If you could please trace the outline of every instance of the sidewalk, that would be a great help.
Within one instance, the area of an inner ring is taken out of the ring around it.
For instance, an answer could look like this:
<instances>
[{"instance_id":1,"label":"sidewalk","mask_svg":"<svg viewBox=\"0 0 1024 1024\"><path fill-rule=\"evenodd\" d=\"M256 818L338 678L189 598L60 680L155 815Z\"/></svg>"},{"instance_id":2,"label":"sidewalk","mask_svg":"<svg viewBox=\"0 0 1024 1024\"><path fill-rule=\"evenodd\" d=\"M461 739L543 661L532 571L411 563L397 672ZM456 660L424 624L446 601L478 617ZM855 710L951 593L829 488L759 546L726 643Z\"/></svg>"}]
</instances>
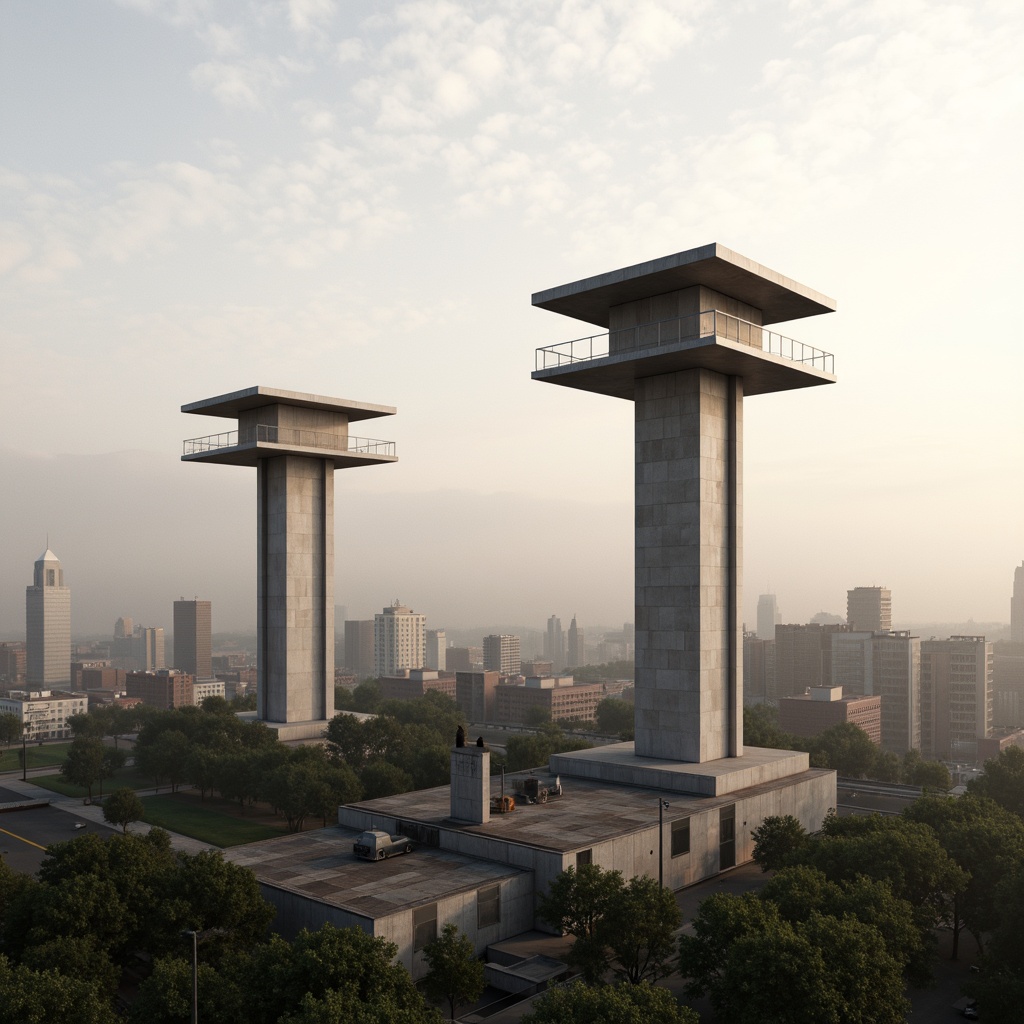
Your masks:
<instances>
[{"instance_id":1,"label":"sidewalk","mask_svg":"<svg viewBox=\"0 0 1024 1024\"><path fill-rule=\"evenodd\" d=\"M81 797L68 797L34 785L30 782L24 782L19 778L0 777L0 783L4 788L32 800L39 799L49 800L51 806L82 820L86 820L116 831L116 827L110 825L104 820L101 804L85 804ZM219 849L218 847L175 833L170 833L172 847L176 850L193 854L206 850ZM151 826L142 822L136 822L128 826L129 833L144 835L150 831ZM150 795L151 791L139 791L139 796Z\"/></svg>"}]
</instances>

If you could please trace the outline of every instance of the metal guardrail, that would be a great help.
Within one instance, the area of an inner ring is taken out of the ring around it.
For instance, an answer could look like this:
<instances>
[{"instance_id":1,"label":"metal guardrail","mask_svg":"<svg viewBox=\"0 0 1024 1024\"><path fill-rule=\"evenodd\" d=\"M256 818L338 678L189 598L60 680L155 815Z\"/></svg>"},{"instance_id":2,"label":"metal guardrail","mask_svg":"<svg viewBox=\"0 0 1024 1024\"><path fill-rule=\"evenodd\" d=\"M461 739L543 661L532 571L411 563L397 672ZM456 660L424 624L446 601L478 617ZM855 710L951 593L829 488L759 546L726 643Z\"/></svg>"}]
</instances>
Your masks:
<instances>
[{"instance_id":1,"label":"metal guardrail","mask_svg":"<svg viewBox=\"0 0 1024 1024\"><path fill-rule=\"evenodd\" d=\"M195 438L183 440L183 455L201 454L227 448L241 447L261 443L268 443L355 453L391 456L395 455L395 442L352 436L343 439L333 433L259 424L254 427Z\"/></svg>"},{"instance_id":2,"label":"metal guardrail","mask_svg":"<svg viewBox=\"0 0 1024 1024\"><path fill-rule=\"evenodd\" d=\"M645 352L686 341L709 337L720 337L832 374L834 370L834 358L832 354L772 331L766 328L716 310L708 310L682 317L635 326L538 348L535 357L535 370L544 370L634 352Z\"/></svg>"}]
</instances>

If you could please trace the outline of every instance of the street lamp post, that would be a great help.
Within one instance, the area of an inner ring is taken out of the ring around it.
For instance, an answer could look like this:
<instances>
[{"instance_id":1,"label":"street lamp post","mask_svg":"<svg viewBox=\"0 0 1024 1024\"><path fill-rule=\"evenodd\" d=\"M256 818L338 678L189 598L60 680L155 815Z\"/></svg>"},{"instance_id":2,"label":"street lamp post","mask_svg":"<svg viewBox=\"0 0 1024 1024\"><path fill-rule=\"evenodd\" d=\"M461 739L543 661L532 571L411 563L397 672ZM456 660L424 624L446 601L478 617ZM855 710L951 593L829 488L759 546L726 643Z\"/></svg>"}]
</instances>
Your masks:
<instances>
[{"instance_id":1,"label":"street lamp post","mask_svg":"<svg viewBox=\"0 0 1024 1024\"><path fill-rule=\"evenodd\" d=\"M659 887L663 888L663 855L664 841L663 832L664 820L663 811L669 807L669 802L658 796L659 813Z\"/></svg>"},{"instance_id":2,"label":"street lamp post","mask_svg":"<svg viewBox=\"0 0 1024 1024\"><path fill-rule=\"evenodd\" d=\"M27 781L27 733L23 730L22 738L23 744L22 756L23 772L23 777L22 781Z\"/></svg>"}]
</instances>

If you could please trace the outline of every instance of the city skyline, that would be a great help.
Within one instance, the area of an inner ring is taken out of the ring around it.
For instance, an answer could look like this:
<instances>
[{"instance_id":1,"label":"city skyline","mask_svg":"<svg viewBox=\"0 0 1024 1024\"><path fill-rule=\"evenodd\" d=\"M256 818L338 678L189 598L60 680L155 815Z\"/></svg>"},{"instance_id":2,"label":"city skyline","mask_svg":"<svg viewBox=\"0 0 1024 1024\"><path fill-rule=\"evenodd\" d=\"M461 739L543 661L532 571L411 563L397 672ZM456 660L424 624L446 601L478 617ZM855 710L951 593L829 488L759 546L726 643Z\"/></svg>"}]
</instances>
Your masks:
<instances>
[{"instance_id":1,"label":"city skyline","mask_svg":"<svg viewBox=\"0 0 1024 1024\"><path fill-rule=\"evenodd\" d=\"M183 400L254 383L386 398L401 410L391 431L401 462L384 478L348 483L338 496L338 601L363 618L401 592L435 624L544 620L553 607L588 623L632 620L632 475L629 404L565 398L529 382L534 349L572 336L529 305L533 289L717 240L826 288L838 298L837 314L782 331L836 354L837 386L746 407L744 620L754 623L757 594L773 589L791 622L842 609L846 589L884 580L898 622L1008 621L1012 571L1024 553L1024 487L1017 391L1024 359L1011 330L1021 212L1016 195L1024 13L1001 5L863 5L760 4L743 12L659 2L628 8L595 2L586 17L552 2L500 14L459 4L333 5L300 3L218 10L157 0L95 0L52 17L40 5L8 5L1 14L0 111L6 125L0 251L5 362L0 632L20 634L24 565L50 540L75 579L75 633L105 633L119 613L160 624L179 593L209 595L223 629L249 629L255 614L252 485L227 473L189 474L178 462L181 438L218 429L179 414ZM980 501L951 484L965 470L985 487ZM557 447L572 460L538 458ZM486 565L488 577L453 570Z\"/></svg>"}]
</instances>

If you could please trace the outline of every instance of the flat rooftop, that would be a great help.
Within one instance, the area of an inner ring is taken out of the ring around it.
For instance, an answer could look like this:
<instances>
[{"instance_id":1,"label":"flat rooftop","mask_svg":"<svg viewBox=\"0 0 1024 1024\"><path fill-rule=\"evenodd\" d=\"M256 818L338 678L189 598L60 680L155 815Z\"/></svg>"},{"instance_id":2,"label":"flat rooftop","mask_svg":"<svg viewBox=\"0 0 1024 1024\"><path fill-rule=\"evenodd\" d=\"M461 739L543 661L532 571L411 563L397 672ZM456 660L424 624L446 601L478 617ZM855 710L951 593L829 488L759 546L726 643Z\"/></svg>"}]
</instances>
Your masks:
<instances>
[{"instance_id":1,"label":"flat rooftop","mask_svg":"<svg viewBox=\"0 0 1024 1024\"><path fill-rule=\"evenodd\" d=\"M546 769L505 775L505 793L516 797L516 811L503 815L492 813L488 824L470 825L450 821L450 788L446 786L355 803L345 806L381 815L381 819L401 819L559 853L568 853L658 824L658 798L669 799L671 807L666 820L736 802L737 791L720 796L702 796L584 779L561 775L563 796L549 799L546 804L528 804L514 793L514 780L536 777L544 787L552 788L557 777ZM831 774L824 769L810 769L805 772L741 790L744 797L791 784L794 780ZM501 795L501 776L491 776L491 797Z\"/></svg>"},{"instance_id":2,"label":"flat rooftop","mask_svg":"<svg viewBox=\"0 0 1024 1024\"><path fill-rule=\"evenodd\" d=\"M253 870L260 882L308 896L338 908L375 919L435 901L449 895L478 889L483 885L524 874L524 870L499 863L480 860L432 847L419 846L411 853L373 862L356 857L351 847L359 831L338 825L225 850L224 859Z\"/></svg>"},{"instance_id":3,"label":"flat rooftop","mask_svg":"<svg viewBox=\"0 0 1024 1024\"><path fill-rule=\"evenodd\" d=\"M609 328L609 307L697 285L703 285L760 309L764 325L836 311L835 300L717 243L710 244L541 291L532 296L532 305L597 325Z\"/></svg>"},{"instance_id":4,"label":"flat rooftop","mask_svg":"<svg viewBox=\"0 0 1024 1024\"><path fill-rule=\"evenodd\" d=\"M344 413L350 422L359 420L394 415L397 407L351 401L345 399L259 386L255 386L246 389L193 402L181 406L181 412L220 417L237 418L241 411L273 405L289 405L303 408Z\"/></svg>"}]
</instances>

